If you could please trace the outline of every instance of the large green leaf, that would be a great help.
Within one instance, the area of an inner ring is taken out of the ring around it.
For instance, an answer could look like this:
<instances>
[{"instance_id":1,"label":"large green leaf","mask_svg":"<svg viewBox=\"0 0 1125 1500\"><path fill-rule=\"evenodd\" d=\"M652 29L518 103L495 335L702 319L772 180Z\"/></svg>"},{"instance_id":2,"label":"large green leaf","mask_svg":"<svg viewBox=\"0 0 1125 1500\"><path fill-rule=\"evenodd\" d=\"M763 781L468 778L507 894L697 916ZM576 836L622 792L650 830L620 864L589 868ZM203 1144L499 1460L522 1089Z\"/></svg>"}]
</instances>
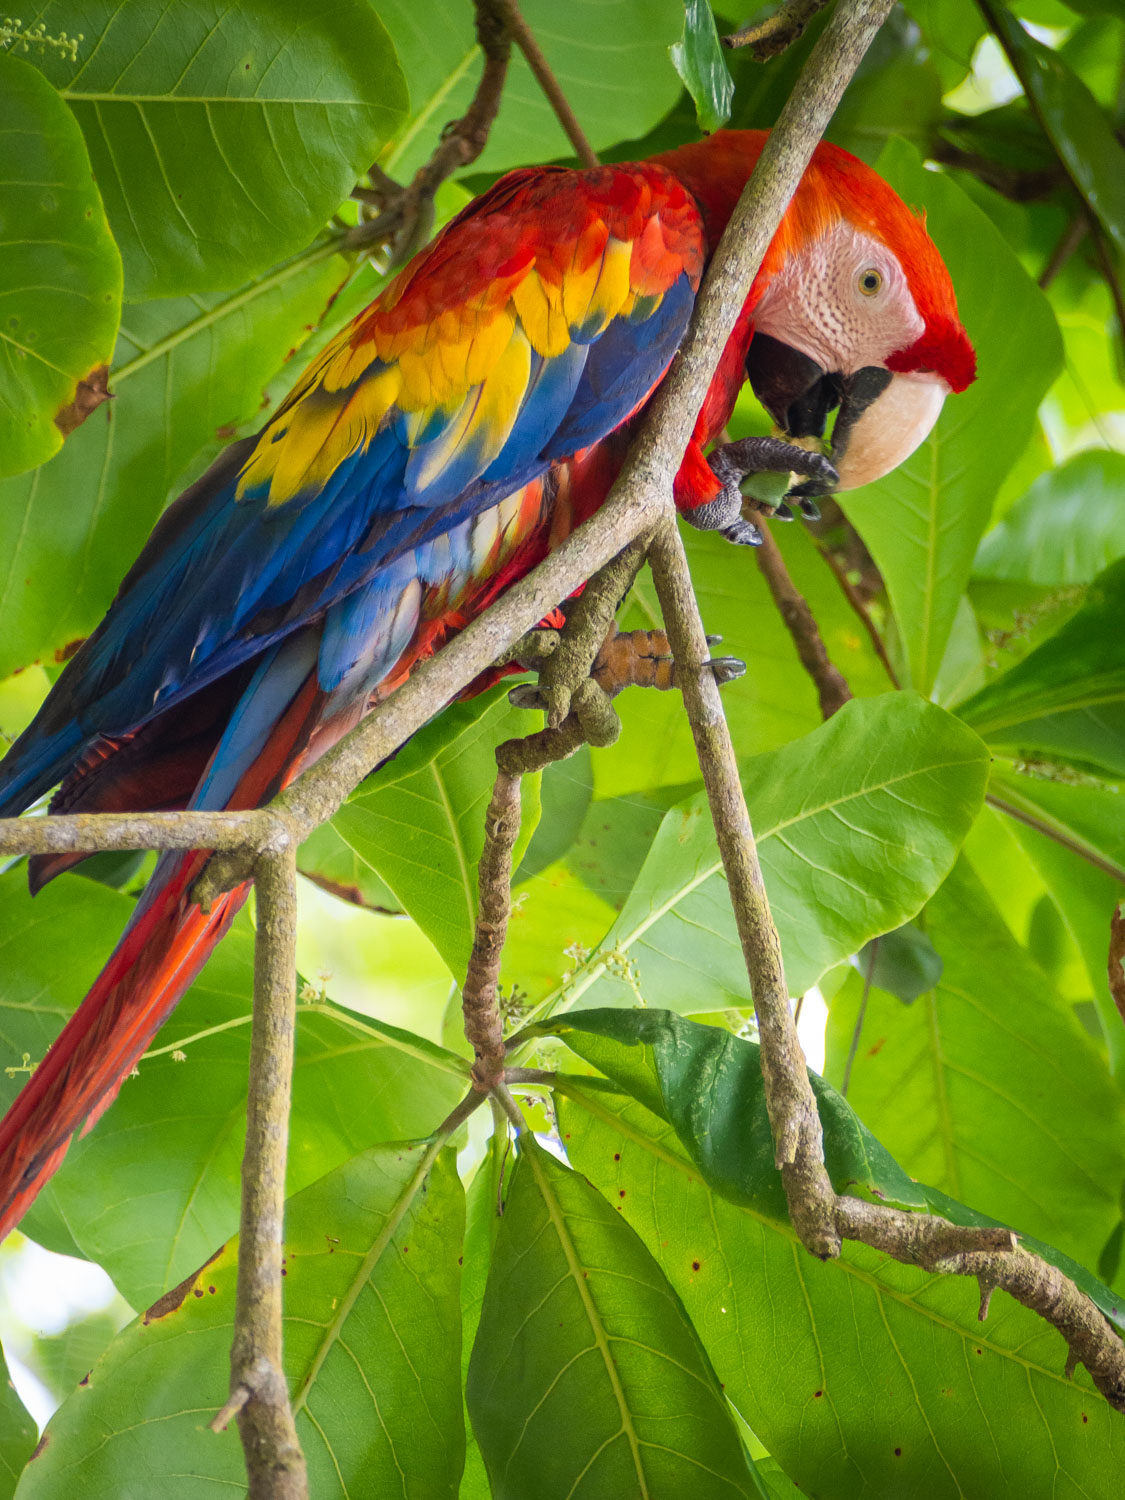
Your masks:
<instances>
[{"instance_id":1,"label":"large green leaf","mask_svg":"<svg viewBox=\"0 0 1125 1500\"><path fill-rule=\"evenodd\" d=\"M250 924L241 919L154 1043L154 1051L89 1136L74 1144L63 1167L25 1221L28 1232L53 1248L75 1251L103 1265L133 1306L143 1306L187 1274L237 1228L252 985ZM419 1038L327 1006L303 1006L299 1014L289 1170L290 1191L298 1190L375 1142L431 1131L463 1093L466 1064ZM32 901L23 887L23 871L15 868L0 880L0 1065L19 1065L24 1052L38 1060L88 987L133 907L129 898L78 876L64 876ZM6 1106L24 1080L0 1075L0 1101Z\"/></svg>"},{"instance_id":2,"label":"large green leaf","mask_svg":"<svg viewBox=\"0 0 1125 1500\"><path fill-rule=\"evenodd\" d=\"M707 1349L727 1396L804 1493L826 1500L852 1500L859 1494L936 1499L1051 1493L1095 1500L1116 1500L1125 1453L1125 1425L1096 1392L1083 1369L1065 1379L1065 1345L1045 1323L998 1292L985 1324L977 1322L978 1288L971 1280L929 1276L850 1243L838 1260L823 1263L803 1252L790 1228L710 1191L673 1130L639 1104L579 1086L560 1102L560 1127L570 1160L622 1210L674 1286Z\"/></svg>"},{"instance_id":3,"label":"large green leaf","mask_svg":"<svg viewBox=\"0 0 1125 1500\"><path fill-rule=\"evenodd\" d=\"M127 297L133 300L231 288L307 244L351 188L407 109L406 85L389 38L374 9L362 0L327 0L311 9L300 0L256 0L235 6L204 0L48 0L23 12L30 23L84 34L74 56L51 49L35 60L70 104L82 128L113 233L122 249Z\"/></svg>"},{"instance_id":4,"label":"large green leaf","mask_svg":"<svg viewBox=\"0 0 1125 1500\"><path fill-rule=\"evenodd\" d=\"M1116 785L1037 774L1031 768L1019 769L1005 760L995 760L990 775L989 800L1017 818L1029 820L1044 833L1099 869L1118 884L1125 885L1125 797Z\"/></svg>"},{"instance_id":5,"label":"large green leaf","mask_svg":"<svg viewBox=\"0 0 1125 1500\"><path fill-rule=\"evenodd\" d=\"M1092 449L1043 474L982 541L974 563L974 578L1023 581L1049 586L1085 584L1125 552L1125 454Z\"/></svg>"},{"instance_id":6,"label":"large green leaf","mask_svg":"<svg viewBox=\"0 0 1125 1500\"><path fill-rule=\"evenodd\" d=\"M800 665L793 640L773 602L761 573L744 553L714 534L684 527L683 536L706 630L723 638L715 653L745 658L750 668L745 676L723 687L724 708L737 753L742 756L776 748L817 727L822 718L814 685ZM622 720L622 733L614 748L593 753L596 795L603 797L650 791L655 786L698 782L700 774L693 738L678 694L634 690L615 701ZM886 692L891 684L862 623L803 526L777 524L772 528L792 578L812 609L829 655L857 696ZM622 620L623 628L650 628L661 623L652 581L646 572L637 582Z\"/></svg>"},{"instance_id":7,"label":"large green leaf","mask_svg":"<svg viewBox=\"0 0 1125 1500\"><path fill-rule=\"evenodd\" d=\"M1125 1177L1125 1103L1095 1043L1009 931L978 880L962 864L926 908L926 931L945 964L936 988L909 1007L881 991L871 990L851 1077L849 1100L872 1130L914 1176L1093 1265L1120 1213L1119 1192ZM827 1074L839 1079L850 1047L863 984L856 974L833 1000L827 1040Z\"/></svg>"},{"instance_id":8,"label":"large green leaf","mask_svg":"<svg viewBox=\"0 0 1125 1500\"><path fill-rule=\"evenodd\" d=\"M789 1221L784 1191L778 1171L766 1106L759 1046L720 1028L691 1022L668 1010L579 1010L534 1030L560 1036L573 1050L674 1127L709 1184L723 1194L783 1223ZM825 1162L837 1191L855 1186L881 1199L917 1209L926 1203L917 1186L861 1122L838 1093L815 1074L809 1074L824 1129Z\"/></svg>"},{"instance_id":9,"label":"large green leaf","mask_svg":"<svg viewBox=\"0 0 1125 1500\"><path fill-rule=\"evenodd\" d=\"M949 397L935 431L903 465L880 481L844 496L841 502L876 561L886 584L904 644L911 684L927 694L935 680L977 545L990 519L992 501L1006 473L1028 444L1039 402L1060 367L1061 344L1053 312L999 232L950 177L926 172L918 155L905 142L892 142L878 159L878 170L908 203L925 208L929 228L950 269L964 323L978 354L979 380L963 394Z\"/></svg>"},{"instance_id":10,"label":"large green leaf","mask_svg":"<svg viewBox=\"0 0 1125 1500\"><path fill-rule=\"evenodd\" d=\"M432 1161L423 1147L385 1145L355 1157L287 1202L285 1235L285 1365L312 1492L319 1500L392 1494L455 1497L464 1451L460 1388L459 1256L464 1217L463 1197L451 1150ZM74 1494L131 1497L165 1490L192 1499L245 1485L242 1456L233 1424L217 1438L205 1424L225 1400L234 1309L237 1239L119 1335L85 1382L52 1418L46 1443L19 1486L21 1499L58 1500Z\"/></svg>"},{"instance_id":11,"label":"large green leaf","mask_svg":"<svg viewBox=\"0 0 1125 1500\"><path fill-rule=\"evenodd\" d=\"M362 862L376 872L437 948L458 982L462 981L472 943L477 901L477 865L484 842L484 820L497 772L494 748L505 739L531 732L539 725L533 714L510 707L503 688L489 696L453 705L417 736L372 781L364 783L333 818L333 829ZM538 777L526 777L521 785L523 824L514 857L517 865L538 821Z\"/></svg>"},{"instance_id":12,"label":"large green leaf","mask_svg":"<svg viewBox=\"0 0 1125 1500\"><path fill-rule=\"evenodd\" d=\"M33 66L0 52L0 136L7 139L0 193L0 474L16 473L45 461L60 448L65 433L80 422L89 406L68 410L84 390L90 405L105 397L99 378L111 355L120 312L122 278L121 257L110 233L81 132L63 101Z\"/></svg>"},{"instance_id":13,"label":"large green leaf","mask_svg":"<svg viewBox=\"0 0 1125 1500\"><path fill-rule=\"evenodd\" d=\"M1111 118L1102 110L1086 85L1059 55L1058 50L1034 39L1003 4L989 4L985 10L1047 135L1084 202L1115 241L1119 250L1125 250L1125 151L1115 134Z\"/></svg>"},{"instance_id":14,"label":"large green leaf","mask_svg":"<svg viewBox=\"0 0 1125 1500\"><path fill-rule=\"evenodd\" d=\"M494 1130L481 1163L466 1194L466 1218L461 1287L462 1319L462 1384L467 1381L470 1358L480 1319L495 1242L501 1221L507 1180L513 1164L507 1131ZM492 1500L485 1464L467 1416L466 1408L466 1459L458 1500Z\"/></svg>"},{"instance_id":15,"label":"large green leaf","mask_svg":"<svg viewBox=\"0 0 1125 1500\"><path fill-rule=\"evenodd\" d=\"M1091 584L1084 606L1053 635L1022 660L960 705L957 714L992 744L1037 751L1101 767L1114 776L1125 776L1125 587L1125 562L1123 558L1105 571Z\"/></svg>"},{"instance_id":16,"label":"large green leaf","mask_svg":"<svg viewBox=\"0 0 1125 1500\"><path fill-rule=\"evenodd\" d=\"M1115 1074L1125 1068L1125 1026L1109 991L1106 960L1110 919L1125 885L1125 801L1118 786L1069 783L1023 772L998 759L991 770L989 801L1010 816L1013 833L1042 877L1048 894L1083 961Z\"/></svg>"},{"instance_id":17,"label":"large green leaf","mask_svg":"<svg viewBox=\"0 0 1125 1500\"><path fill-rule=\"evenodd\" d=\"M22 1469L36 1446L37 1438L36 1426L24 1407L11 1381L3 1356L0 1354L0 1498L7 1500L13 1495Z\"/></svg>"},{"instance_id":18,"label":"large green leaf","mask_svg":"<svg viewBox=\"0 0 1125 1500\"><path fill-rule=\"evenodd\" d=\"M200 449L235 435L237 425L260 412L263 388L321 314L348 271L341 257L295 260L230 296L182 299L131 306L120 334L111 382L116 399L95 412L49 464L33 472L0 482L0 675L55 657L94 628L109 604L124 571L141 546L173 486Z\"/></svg>"},{"instance_id":19,"label":"large green leaf","mask_svg":"<svg viewBox=\"0 0 1125 1500\"><path fill-rule=\"evenodd\" d=\"M682 33L684 11L680 0L572 0L563 7L550 0L525 0L519 7L594 149L641 136L658 123L679 98L681 86L667 51ZM481 56L475 40L472 8L458 0L429 0L423 11L409 0L379 0L378 11L390 34L410 84L412 112L389 141L380 158L385 169L404 180L429 157L445 123L465 113L480 74ZM514 48L500 110L474 172L494 172L573 154L573 149L521 54Z\"/></svg>"},{"instance_id":20,"label":"large green leaf","mask_svg":"<svg viewBox=\"0 0 1125 1500\"><path fill-rule=\"evenodd\" d=\"M467 1402L496 1500L559 1500L582 1493L649 1500L679 1500L688 1494L701 1500L760 1495L720 1388L679 1300L639 1239L582 1177L561 1166L526 1134L501 1223L468 1376Z\"/></svg>"},{"instance_id":21,"label":"large green leaf","mask_svg":"<svg viewBox=\"0 0 1125 1500\"><path fill-rule=\"evenodd\" d=\"M779 930L790 990L797 995L871 938L898 927L913 916L944 879L980 805L988 768L986 750L954 717L909 693L852 701L810 736L743 764L742 772L773 915ZM648 1004L705 1011L748 998L748 983L705 797L699 793L667 813L616 923L564 992L569 1003L632 1004L640 994Z\"/></svg>"}]
</instances>

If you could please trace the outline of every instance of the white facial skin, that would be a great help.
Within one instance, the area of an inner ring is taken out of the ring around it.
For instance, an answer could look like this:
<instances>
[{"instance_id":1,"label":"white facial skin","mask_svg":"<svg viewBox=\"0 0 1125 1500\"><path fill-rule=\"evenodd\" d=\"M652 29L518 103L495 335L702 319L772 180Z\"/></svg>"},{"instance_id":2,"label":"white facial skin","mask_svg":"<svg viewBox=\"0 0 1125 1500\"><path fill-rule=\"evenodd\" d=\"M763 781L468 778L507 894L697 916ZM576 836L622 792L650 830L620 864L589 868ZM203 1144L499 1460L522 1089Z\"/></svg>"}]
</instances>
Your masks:
<instances>
[{"instance_id":1,"label":"white facial skin","mask_svg":"<svg viewBox=\"0 0 1125 1500\"><path fill-rule=\"evenodd\" d=\"M815 242L791 256L771 282L754 312L755 329L809 356L825 370L846 376L866 367L883 366L890 355L915 343L926 327L916 307L900 263L888 247L842 220ZM895 374L889 387L856 422L838 466L841 490L856 488L884 475L908 457L931 432L950 388L936 373Z\"/></svg>"}]
</instances>

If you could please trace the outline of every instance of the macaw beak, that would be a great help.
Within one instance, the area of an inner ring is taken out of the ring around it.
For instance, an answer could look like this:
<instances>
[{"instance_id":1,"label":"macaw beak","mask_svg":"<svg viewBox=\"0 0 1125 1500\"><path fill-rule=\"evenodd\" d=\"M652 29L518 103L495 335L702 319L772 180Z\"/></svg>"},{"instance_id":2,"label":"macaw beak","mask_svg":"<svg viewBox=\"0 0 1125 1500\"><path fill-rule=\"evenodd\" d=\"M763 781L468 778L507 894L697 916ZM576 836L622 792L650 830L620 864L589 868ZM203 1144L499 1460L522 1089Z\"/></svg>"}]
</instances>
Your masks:
<instances>
[{"instance_id":1,"label":"macaw beak","mask_svg":"<svg viewBox=\"0 0 1125 1500\"><path fill-rule=\"evenodd\" d=\"M838 491L853 489L876 480L903 462L927 437L938 419L949 386L937 375L926 373L894 374L880 366L865 367L849 375L826 371L809 357L761 333L753 338L747 360L747 372L756 395L782 432L793 438L823 437L830 412L839 408L833 431L830 456L839 476ZM829 486L807 479L790 493L798 499L828 494Z\"/></svg>"}]
</instances>

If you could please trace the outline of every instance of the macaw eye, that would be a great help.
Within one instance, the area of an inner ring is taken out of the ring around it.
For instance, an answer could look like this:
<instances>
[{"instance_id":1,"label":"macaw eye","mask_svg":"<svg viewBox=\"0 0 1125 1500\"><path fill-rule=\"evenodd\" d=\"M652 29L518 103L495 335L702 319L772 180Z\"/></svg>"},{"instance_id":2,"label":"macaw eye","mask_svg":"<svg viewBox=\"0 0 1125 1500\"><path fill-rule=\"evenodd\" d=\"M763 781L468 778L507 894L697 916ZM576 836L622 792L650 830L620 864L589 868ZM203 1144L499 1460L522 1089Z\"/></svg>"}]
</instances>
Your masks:
<instances>
[{"instance_id":1,"label":"macaw eye","mask_svg":"<svg viewBox=\"0 0 1125 1500\"><path fill-rule=\"evenodd\" d=\"M867 268L860 273L857 280L858 290L865 296L874 296L880 289L883 283L883 277L876 268Z\"/></svg>"}]
</instances>

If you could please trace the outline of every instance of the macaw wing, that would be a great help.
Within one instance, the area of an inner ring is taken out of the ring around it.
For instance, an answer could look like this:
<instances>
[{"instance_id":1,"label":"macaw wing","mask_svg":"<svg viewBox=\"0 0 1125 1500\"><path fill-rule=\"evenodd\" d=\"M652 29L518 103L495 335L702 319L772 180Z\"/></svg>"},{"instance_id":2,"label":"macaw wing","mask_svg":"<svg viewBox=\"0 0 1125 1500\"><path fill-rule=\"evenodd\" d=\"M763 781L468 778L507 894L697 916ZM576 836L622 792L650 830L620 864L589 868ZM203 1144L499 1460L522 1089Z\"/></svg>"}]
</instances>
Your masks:
<instances>
[{"instance_id":1,"label":"macaw wing","mask_svg":"<svg viewBox=\"0 0 1125 1500\"><path fill-rule=\"evenodd\" d=\"M661 168L641 165L582 173L540 168L511 174L467 208L320 354L258 437L234 445L162 517L101 625L68 666L47 706L6 763L0 799L39 795L91 737L126 734L327 610L393 563L512 493L558 459L595 443L629 416L660 380L686 329L703 265L704 245L698 209L676 178Z\"/></svg>"}]
</instances>

